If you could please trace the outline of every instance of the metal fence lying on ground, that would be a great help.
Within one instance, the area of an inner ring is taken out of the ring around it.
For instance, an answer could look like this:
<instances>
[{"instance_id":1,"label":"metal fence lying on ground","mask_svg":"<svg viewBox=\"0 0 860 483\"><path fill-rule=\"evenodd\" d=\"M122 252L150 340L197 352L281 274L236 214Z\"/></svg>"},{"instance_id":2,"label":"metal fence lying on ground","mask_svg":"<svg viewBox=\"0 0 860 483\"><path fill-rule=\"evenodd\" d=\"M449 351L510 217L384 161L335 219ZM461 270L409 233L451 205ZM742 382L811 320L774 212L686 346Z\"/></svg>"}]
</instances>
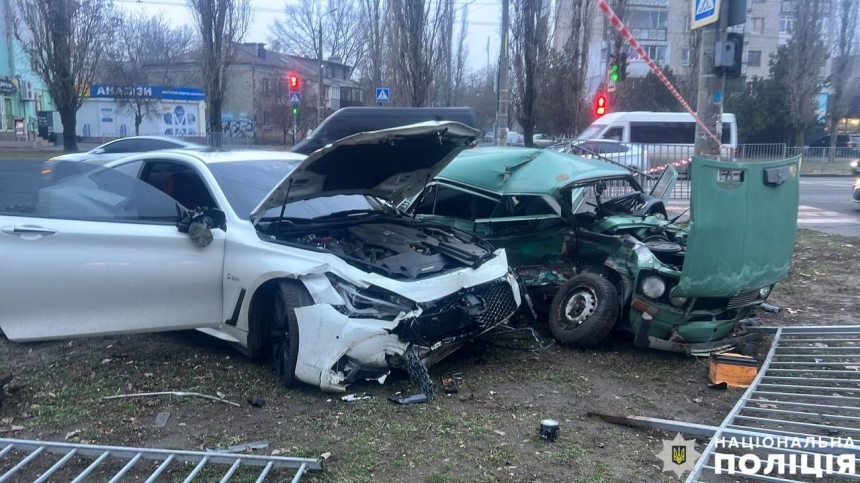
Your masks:
<instances>
[{"instance_id":1,"label":"metal fence lying on ground","mask_svg":"<svg viewBox=\"0 0 860 483\"><path fill-rule=\"evenodd\" d=\"M755 379L715 432L686 483L712 482L721 463L737 468L743 458L748 462L777 463L763 465L750 474L746 472L729 475L729 481L737 481L738 475L745 480L792 482L799 480L783 478L783 475L809 475L801 472L803 464L818 462L822 471L828 467L821 460L832 462L839 455L851 460L853 474L854 460L860 458L860 444L842 445L841 441L860 439L860 332L860 326L776 327L771 348ZM824 481L859 480L860 475L841 474L828 476ZM796 464L799 456L803 457L800 465ZM765 475L768 467L773 471Z\"/></svg>"},{"instance_id":2,"label":"metal fence lying on ground","mask_svg":"<svg viewBox=\"0 0 860 483\"><path fill-rule=\"evenodd\" d=\"M205 470L218 471L219 481L223 483L231 481L240 469L251 468L256 482L261 483L276 470L295 470L291 482L298 482L306 471L322 471L322 465L319 459L207 452L109 446L9 439L0 438L0 482L15 481L24 481L23 473L27 470L34 470L33 483L41 483L49 481L69 481L76 483L84 481L98 470L104 477L106 467L119 466L117 470L110 468L109 483L118 483L124 476L133 474L147 483L153 483L163 474L175 475L178 470L185 478L181 481L190 482ZM141 468L147 459L159 463L153 468ZM15 463L12 457L17 452L22 458ZM53 454L62 456L54 461Z\"/></svg>"}]
</instances>

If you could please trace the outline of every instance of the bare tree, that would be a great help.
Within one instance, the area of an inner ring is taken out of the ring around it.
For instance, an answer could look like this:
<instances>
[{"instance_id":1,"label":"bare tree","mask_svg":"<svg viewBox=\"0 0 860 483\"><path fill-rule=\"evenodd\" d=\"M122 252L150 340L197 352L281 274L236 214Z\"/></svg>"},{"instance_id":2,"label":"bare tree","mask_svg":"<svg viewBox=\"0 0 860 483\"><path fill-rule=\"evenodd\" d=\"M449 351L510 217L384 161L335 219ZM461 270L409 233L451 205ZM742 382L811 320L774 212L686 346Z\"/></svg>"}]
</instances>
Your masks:
<instances>
[{"instance_id":1,"label":"bare tree","mask_svg":"<svg viewBox=\"0 0 860 483\"><path fill-rule=\"evenodd\" d=\"M298 3L287 4L285 8L285 21L276 20L271 28L270 37L273 45L278 44L285 53L313 58L319 55L321 41L324 58L336 58L348 65L358 65L365 50L363 27L368 26L360 21L362 13L354 0L329 0L324 3L317 0L302 0ZM362 7L368 2L362 0Z\"/></svg>"},{"instance_id":2,"label":"bare tree","mask_svg":"<svg viewBox=\"0 0 860 483\"><path fill-rule=\"evenodd\" d=\"M48 90L59 113L63 127L64 151L77 151L76 132L76 114L82 103L81 91L92 84L106 48L112 37L112 28L115 12L109 0L17 0L13 12L16 38L21 42L35 71L41 78Z\"/></svg>"},{"instance_id":3,"label":"bare tree","mask_svg":"<svg viewBox=\"0 0 860 483\"><path fill-rule=\"evenodd\" d=\"M188 27L173 27L162 15L150 17L142 13L125 15L119 19L116 40L111 46L104 70L104 80L114 87L114 97L117 103L117 112L128 113L134 117L135 135L140 135L140 126L144 120L155 118L160 112L160 101L139 87L153 82L163 86L170 84L171 69L180 57L189 53L193 43L194 32ZM157 62L158 68L153 67Z\"/></svg>"},{"instance_id":4,"label":"bare tree","mask_svg":"<svg viewBox=\"0 0 860 483\"><path fill-rule=\"evenodd\" d=\"M796 146L802 145L804 131L814 120L817 107L814 96L820 91L821 83L820 73L825 63L828 55L821 26L822 22L823 2L831 0L808 0L795 3L795 21L791 39L786 47L786 74L783 80L787 93L788 125L793 131Z\"/></svg>"},{"instance_id":5,"label":"bare tree","mask_svg":"<svg viewBox=\"0 0 860 483\"><path fill-rule=\"evenodd\" d=\"M359 21L362 26L360 43L364 46L364 54L361 61L358 65L361 76L360 82L364 91L364 99L371 103L375 98L375 88L383 86L386 81L387 63L386 50L387 24L384 17L386 3L385 0L361 0L359 14Z\"/></svg>"},{"instance_id":6,"label":"bare tree","mask_svg":"<svg viewBox=\"0 0 860 483\"><path fill-rule=\"evenodd\" d=\"M548 24L549 12L542 9L542 0L514 0L511 25L512 64L517 86L517 94L515 98L517 103L518 121L523 128L524 142L525 146L533 146L533 138L537 112L538 80L542 78L549 51L548 36Z\"/></svg>"},{"instance_id":7,"label":"bare tree","mask_svg":"<svg viewBox=\"0 0 860 483\"><path fill-rule=\"evenodd\" d=\"M434 81L446 43L450 43L450 38L444 38L442 26L449 8L453 8L453 0L389 0L389 18L392 22L390 29L392 42L390 50L396 66L399 89L404 91L406 103L414 107L428 106L433 101Z\"/></svg>"},{"instance_id":8,"label":"bare tree","mask_svg":"<svg viewBox=\"0 0 860 483\"><path fill-rule=\"evenodd\" d=\"M468 57L468 47L466 44L466 39L468 32L468 26L467 22L468 14L468 10L465 5L462 9L461 20L459 34L457 42L457 54L455 59L454 74L453 97L453 105L459 105L465 80L465 75L466 61Z\"/></svg>"},{"instance_id":9,"label":"bare tree","mask_svg":"<svg viewBox=\"0 0 860 483\"><path fill-rule=\"evenodd\" d=\"M838 124L849 112L851 102L860 92L860 78L853 76L851 66L852 56L856 54L858 33L857 35L859 9L857 0L840 0L837 12L838 22L831 69L830 80L831 93L828 100L828 111L830 139L830 146L829 161L833 162L835 155L835 149L837 140Z\"/></svg>"},{"instance_id":10,"label":"bare tree","mask_svg":"<svg viewBox=\"0 0 860 483\"><path fill-rule=\"evenodd\" d=\"M252 14L249 0L188 0L188 5L194 18L201 45L201 63L202 79L207 98L209 127L209 132L213 134L222 132L222 111L228 80L228 75L238 49L251 21Z\"/></svg>"}]
</instances>

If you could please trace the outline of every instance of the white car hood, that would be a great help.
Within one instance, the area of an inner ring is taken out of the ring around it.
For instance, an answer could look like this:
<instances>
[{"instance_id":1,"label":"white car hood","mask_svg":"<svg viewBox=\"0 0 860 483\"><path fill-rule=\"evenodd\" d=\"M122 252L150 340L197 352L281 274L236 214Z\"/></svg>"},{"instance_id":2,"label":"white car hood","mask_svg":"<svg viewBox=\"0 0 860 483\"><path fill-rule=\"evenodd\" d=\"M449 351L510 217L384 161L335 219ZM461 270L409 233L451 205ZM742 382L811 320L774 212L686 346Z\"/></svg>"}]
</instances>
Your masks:
<instances>
[{"instance_id":1,"label":"white car hood","mask_svg":"<svg viewBox=\"0 0 860 483\"><path fill-rule=\"evenodd\" d=\"M91 152L83 152L81 153L73 153L60 155L49 159L48 162L59 162L63 161L78 162L82 162L93 156Z\"/></svg>"},{"instance_id":2,"label":"white car hood","mask_svg":"<svg viewBox=\"0 0 860 483\"><path fill-rule=\"evenodd\" d=\"M458 154L474 142L481 132L461 123L432 121L394 128L356 134L334 142L312 153L281 181L251 213L251 220L255 223L267 210L291 202L325 196L352 194L363 194L396 203L409 196L416 194Z\"/></svg>"}]
</instances>

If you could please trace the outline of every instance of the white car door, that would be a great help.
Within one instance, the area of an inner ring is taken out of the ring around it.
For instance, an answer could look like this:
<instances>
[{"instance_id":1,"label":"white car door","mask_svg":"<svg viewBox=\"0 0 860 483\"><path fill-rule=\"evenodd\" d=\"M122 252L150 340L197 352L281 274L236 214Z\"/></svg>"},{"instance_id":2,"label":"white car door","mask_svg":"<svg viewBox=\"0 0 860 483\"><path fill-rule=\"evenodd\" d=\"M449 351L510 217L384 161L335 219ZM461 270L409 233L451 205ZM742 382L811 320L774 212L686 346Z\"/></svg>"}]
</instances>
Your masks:
<instances>
[{"instance_id":1,"label":"white car door","mask_svg":"<svg viewBox=\"0 0 860 483\"><path fill-rule=\"evenodd\" d=\"M0 193L0 248L4 276L0 278L0 328L10 340L26 341L109 334L215 327L222 323L222 280L225 234L221 229L212 229L214 241L203 249L196 246L188 235L177 230L178 213L177 202L160 191L119 171L95 167L91 171L23 195Z\"/></svg>"}]
</instances>

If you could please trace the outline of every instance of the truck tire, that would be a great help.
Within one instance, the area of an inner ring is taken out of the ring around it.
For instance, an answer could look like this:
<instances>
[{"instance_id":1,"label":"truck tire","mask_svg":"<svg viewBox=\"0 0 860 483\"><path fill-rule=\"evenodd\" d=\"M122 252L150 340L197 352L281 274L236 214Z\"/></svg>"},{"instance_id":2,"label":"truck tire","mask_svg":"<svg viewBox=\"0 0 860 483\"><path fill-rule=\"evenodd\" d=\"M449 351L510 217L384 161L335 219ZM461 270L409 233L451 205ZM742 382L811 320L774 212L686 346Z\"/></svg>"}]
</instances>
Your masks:
<instances>
[{"instance_id":1,"label":"truck tire","mask_svg":"<svg viewBox=\"0 0 860 483\"><path fill-rule=\"evenodd\" d=\"M280 380L287 387L296 387L299 383L295 376L299 344L299 331L295 309L302 307L313 305L313 300L305 287L299 283L293 282L280 282L274 293L272 301L271 316L269 323L272 358L273 363Z\"/></svg>"},{"instance_id":2,"label":"truck tire","mask_svg":"<svg viewBox=\"0 0 860 483\"><path fill-rule=\"evenodd\" d=\"M572 278L560 288L553 300L549 315L549 327L555 339L561 343L580 348L592 347L604 339L615 326L619 313L619 296L613 284L602 276L592 273L582 273Z\"/></svg>"}]
</instances>

